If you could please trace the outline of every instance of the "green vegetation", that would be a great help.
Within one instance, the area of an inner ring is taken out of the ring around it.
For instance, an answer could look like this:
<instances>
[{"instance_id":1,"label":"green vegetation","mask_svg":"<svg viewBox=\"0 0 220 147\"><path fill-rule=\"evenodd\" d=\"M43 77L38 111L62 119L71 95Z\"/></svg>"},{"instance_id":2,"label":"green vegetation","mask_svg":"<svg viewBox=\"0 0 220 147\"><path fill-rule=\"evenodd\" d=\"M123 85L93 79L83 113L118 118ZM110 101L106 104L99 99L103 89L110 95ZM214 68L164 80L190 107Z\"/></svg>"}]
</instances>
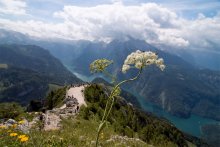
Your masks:
<instances>
[{"instance_id":1,"label":"green vegetation","mask_svg":"<svg viewBox=\"0 0 220 147\"><path fill-rule=\"evenodd\" d=\"M24 113L24 108L19 105L18 103L0 103L0 119L7 119L11 118L14 119L16 118L23 113Z\"/></svg>"},{"instance_id":2,"label":"green vegetation","mask_svg":"<svg viewBox=\"0 0 220 147\"><path fill-rule=\"evenodd\" d=\"M64 100L66 95L66 91L68 87L66 86L63 88L61 88L50 92L46 98L46 100L45 105L46 109L50 109L50 110L54 108L54 107L58 107L62 105L63 104L63 100Z\"/></svg>"},{"instance_id":3,"label":"green vegetation","mask_svg":"<svg viewBox=\"0 0 220 147\"><path fill-rule=\"evenodd\" d=\"M106 94L110 92L111 87L106 87L103 85L93 84L86 88L84 92L86 99L87 107L83 106L80 109L80 113L74 117L66 119L62 119L62 127L60 130L46 131L41 131L39 128L42 122L39 122L25 135L28 136L28 141L24 142L19 141L18 136L24 134L16 129L7 128L9 129L0 128L0 146L4 146L6 145L16 147L22 146L27 147L36 146L34 147L50 146L54 146L64 147L69 146L88 147L95 146L95 143L97 128L104 112L105 105L107 98ZM118 96L114 105L113 110L108 119L105 127L103 133L100 134L100 138L99 145L106 147L125 147L129 146L138 147L152 147L152 145L158 147L176 147L189 146L187 145L193 146L193 140L189 141L185 137L180 131L171 125L168 121L157 118L151 114L147 114L138 109L135 108L125 101L123 97ZM46 107L57 107L62 104L65 92L67 87L64 87L49 94L46 100ZM24 113L20 111L20 115L15 119L18 120L25 118L29 120L29 121L36 117L36 113ZM0 109L5 108L9 109L4 109L4 114L10 112L11 106L8 108L8 104L4 104L4 108L1 104ZM9 136L13 132L17 133L17 136Z\"/></svg>"},{"instance_id":4,"label":"green vegetation","mask_svg":"<svg viewBox=\"0 0 220 147\"><path fill-rule=\"evenodd\" d=\"M67 70L63 64L46 50L38 46L32 45L26 45L13 44L9 45L0 45L0 52L3 54L0 54L0 63L4 63L10 65L8 66L13 66L18 68L27 69L37 72L45 76L49 76L51 81L50 83L54 83L63 84L67 83L68 84L77 83L81 81L69 71Z\"/></svg>"},{"instance_id":5,"label":"green vegetation","mask_svg":"<svg viewBox=\"0 0 220 147\"><path fill-rule=\"evenodd\" d=\"M29 134L26 136L30 136L28 141L24 143L20 143L16 138L21 134L23 133L17 131L18 135L13 137L10 136L10 132L8 132L8 129L1 129L0 127L0 146L11 145L14 147L24 146L25 147L29 147L33 146L38 147L46 146L51 147L65 147L69 146L84 147L90 147L95 145L95 138L94 133L95 135L96 131L94 128L98 125L98 121L96 117L94 117L89 120L85 120L80 117L75 117L77 118L64 119L62 122L63 127L62 130L47 131L47 132L36 129L31 130ZM125 147L129 146L138 147L146 147L150 146L140 140L131 139L123 138L115 138L117 137L112 126L108 126L105 131L101 136L100 145L106 147L113 147L111 146L120 147ZM16 145L12 144L16 141Z\"/></svg>"},{"instance_id":6,"label":"green vegetation","mask_svg":"<svg viewBox=\"0 0 220 147\"><path fill-rule=\"evenodd\" d=\"M23 105L24 105L28 104L31 100L35 99L44 98L48 89L49 78L31 70L26 69L22 69L13 67L9 67L7 70L0 69L0 75L1 79L0 86L0 102L17 102Z\"/></svg>"},{"instance_id":7,"label":"green vegetation","mask_svg":"<svg viewBox=\"0 0 220 147\"><path fill-rule=\"evenodd\" d=\"M12 45L0 45L0 52L3 54L0 54L0 63L6 63L4 64L0 64L0 74L1 79L0 84L0 102L10 102L14 101L19 103L23 105L27 105L31 100L42 99L52 90L56 89L61 86L68 84L78 83L82 81L80 80L64 67L60 61L51 55L48 51L37 46L31 45L21 45L16 44ZM6 67L8 65L7 69L1 67Z\"/></svg>"},{"instance_id":8,"label":"green vegetation","mask_svg":"<svg viewBox=\"0 0 220 147\"><path fill-rule=\"evenodd\" d=\"M122 73L126 73L129 69L134 68L138 69L138 73L135 74L135 76L130 77L119 82L117 81L117 77L113 74L108 72L106 68L110 65L113 64L113 61L108 60L104 58L95 60L90 64L90 71L93 73L102 73L111 79L112 82L114 86L113 87L107 99L105 106L104 112L99 126L98 129L96 141L96 147L98 147L98 143L100 134L105 126L112 109L115 102L115 98L120 95L121 91L121 86L126 84L124 83L126 83L134 81L138 79L143 71L144 68L146 68L151 65L154 64L163 71L165 68L164 61L162 58L158 58L158 55L155 53L150 51L146 52L145 52L138 50L134 52L133 52L129 55L127 57L122 67Z\"/></svg>"},{"instance_id":9,"label":"green vegetation","mask_svg":"<svg viewBox=\"0 0 220 147\"><path fill-rule=\"evenodd\" d=\"M128 104L126 102L123 98L117 96L116 102L108 119L108 122L113 126L115 131L121 135L125 135L129 137L133 137L137 136L148 143L153 144L159 146L186 146L186 142L182 133L174 127L170 125L167 121L158 119L153 116L140 111ZM84 119L90 119L90 117L97 116L100 120L103 115L106 101L107 101L107 97L104 90L102 86L98 85L93 85L86 88L85 91L85 96L88 106L83 109L81 113Z\"/></svg>"}]
</instances>

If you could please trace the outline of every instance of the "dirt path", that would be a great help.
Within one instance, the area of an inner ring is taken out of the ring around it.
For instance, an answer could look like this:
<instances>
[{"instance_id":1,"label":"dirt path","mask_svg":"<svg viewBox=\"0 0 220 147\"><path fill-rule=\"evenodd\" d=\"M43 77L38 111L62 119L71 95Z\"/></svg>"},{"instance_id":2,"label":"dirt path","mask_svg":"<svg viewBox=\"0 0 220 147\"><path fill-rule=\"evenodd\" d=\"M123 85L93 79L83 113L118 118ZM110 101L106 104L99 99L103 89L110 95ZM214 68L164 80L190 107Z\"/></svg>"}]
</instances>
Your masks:
<instances>
[{"instance_id":1,"label":"dirt path","mask_svg":"<svg viewBox=\"0 0 220 147\"><path fill-rule=\"evenodd\" d=\"M79 106L83 105L87 106L86 105L84 97L84 93L83 92L85 88L85 86L81 86L77 87L74 87L70 88L67 92L67 98L68 96L72 97L72 96L78 100Z\"/></svg>"},{"instance_id":2,"label":"dirt path","mask_svg":"<svg viewBox=\"0 0 220 147\"><path fill-rule=\"evenodd\" d=\"M59 108L55 108L52 110L50 110L46 111L44 121L44 129L45 131L54 130L60 129L61 116L65 118L69 116L73 116L78 113L80 107L83 105L87 106L84 99L84 90L86 85L82 85L82 86L75 87L71 87L66 93L66 100L64 105Z\"/></svg>"}]
</instances>

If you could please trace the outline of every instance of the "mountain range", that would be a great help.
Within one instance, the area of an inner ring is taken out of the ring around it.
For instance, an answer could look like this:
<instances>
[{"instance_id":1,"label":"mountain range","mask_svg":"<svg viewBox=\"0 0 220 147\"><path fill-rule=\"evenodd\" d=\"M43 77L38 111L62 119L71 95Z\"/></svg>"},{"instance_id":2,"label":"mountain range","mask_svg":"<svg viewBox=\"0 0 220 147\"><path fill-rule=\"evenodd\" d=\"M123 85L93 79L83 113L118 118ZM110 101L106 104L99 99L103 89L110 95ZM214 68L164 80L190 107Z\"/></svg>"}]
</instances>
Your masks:
<instances>
[{"instance_id":1,"label":"mountain range","mask_svg":"<svg viewBox=\"0 0 220 147\"><path fill-rule=\"evenodd\" d=\"M69 84L79 83L83 82L72 73L78 73L86 77L95 76L89 73L89 64L94 60L98 58L106 58L115 61L108 70L117 76L119 81L133 76L138 72L132 69L126 74L121 74L121 67L127 55L138 49L144 51L150 50L156 53L165 60L166 68L164 72L162 72L154 66L145 69L139 80L123 86L122 95L127 101L140 108L142 104L138 99L139 95L144 101L149 102L157 106L164 111L181 118L188 118L192 115L197 115L208 118L214 119L219 121L220 105L220 71L218 71L218 55L214 56L213 61L210 57L206 64L198 65L199 60L206 58L205 54L198 55L197 60L189 53L182 51L172 51L172 49L168 51L161 50L150 44L142 40L130 38L127 40L114 40L108 43L102 42L80 40L76 41L32 38L34 37L11 31L0 30L0 102L9 102L13 101L18 102L23 105L27 105L30 101L38 99L43 99L50 91ZM218 130L213 132L212 127L201 126L206 134L206 138L210 135L218 133ZM98 77L93 82L100 82L110 85ZM212 65L212 61L216 63L209 69L207 65ZM71 69L72 74L68 69ZM203 55L203 58L199 57Z\"/></svg>"},{"instance_id":2,"label":"mountain range","mask_svg":"<svg viewBox=\"0 0 220 147\"><path fill-rule=\"evenodd\" d=\"M14 44L8 45L0 45L0 63L8 66L5 68L0 68L0 101L2 102L9 101L7 102L13 101L18 102L22 104L27 104L30 100L37 99L43 99L47 94L51 87L68 84L78 83L82 81L79 79L66 69L60 61L54 57L46 50L40 47L33 45L22 45Z\"/></svg>"},{"instance_id":3,"label":"mountain range","mask_svg":"<svg viewBox=\"0 0 220 147\"><path fill-rule=\"evenodd\" d=\"M196 114L202 116L218 120L220 120L219 114L220 110L220 72L207 69L201 69L188 62L177 56L157 49L144 41L131 39L129 41L123 42L115 40L108 44L102 45L92 44L88 44L84 49L79 57L73 60L72 65L75 71L83 74L88 75L89 71L89 64L94 60L98 58L106 58L114 61L113 67L109 69L118 76L120 80L125 78L132 77L136 72L135 70L129 71L131 72L125 75L121 73L121 67L126 56L137 49L142 49L140 50L146 51L150 50L158 53L159 57L165 58L164 59L167 67L164 72L159 71L158 69L153 66L145 70L139 80L125 86L125 88L133 92L137 93L148 101L152 102L156 104L165 110L177 116L187 118L192 114Z\"/></svg>"},{"instance_id":4,"label":"mountain range","mask_svg":"<svg viewBox=\"0 0 220 147\"><path fill-rule=\"evenodd\" d=\"M12 31L10 30L0 29L0 44L9 44L16 43L14 44L36 45L44 48L50 51L52 55L53 55L59 59L65 64L70 64L72 59L77 57L82 53L82 49L84 48L88 48L87 45L91 46L93 43L93 47L106 46L105 42L96 41L80 40L76 40L54 39L42 39L30 36L27 34L23 34L19 32ZM170 48L165 50L168 52L182 58L184 60L197 67L201 69L208 69L220 71L220 54L217 52L212 52L204 51L197 49L191 50L193 49L180 49ZM160 46L161 51L165 49L163 48L169 48L166 46ZM127 36L127 38L132 40L132 37ZM153 47L152 44L151 47Z\"/></svg>"},{"instance_id":5,"label":"mountain range","mask_svg":"<svg viewBox=\"0 0 220 147\"><path fill-rule=\"evenodd\" d=\"M126 41L114 40L109 43L99 42L94 42L81 40L77 41L55 40L41 40L16 32L1 30L0 43L6 43L10 44L12 43L33 44L38 45L47 49L55 56L61 60L68 67L78 73L88 76L90 76L89 65L92 61L98 58L105 58L114 60L114 65L109 69L118 76L120 80L132 76L137 72L133 70L128 74L125 75L121 74L120 69L126 56L137 49L145 51L150 50L158 53L160 57L164 58L167 67L165 71L161 72L154 67L147 69L143 74L138 81L124 86L124 88L137 93L148 101L152 102L172 114L181 117L187 118L192 114L196 114L205 117L220 120L219 114L220 112L220 72L202 68L196 64L193 56L185 52L178 54L181 52L173 52L173 54L169 52L160 50L144 41L131 38ZM218 65L218 58L215 58L211 61L216 61L216 68Z\"/></svg>"}]
</instances>

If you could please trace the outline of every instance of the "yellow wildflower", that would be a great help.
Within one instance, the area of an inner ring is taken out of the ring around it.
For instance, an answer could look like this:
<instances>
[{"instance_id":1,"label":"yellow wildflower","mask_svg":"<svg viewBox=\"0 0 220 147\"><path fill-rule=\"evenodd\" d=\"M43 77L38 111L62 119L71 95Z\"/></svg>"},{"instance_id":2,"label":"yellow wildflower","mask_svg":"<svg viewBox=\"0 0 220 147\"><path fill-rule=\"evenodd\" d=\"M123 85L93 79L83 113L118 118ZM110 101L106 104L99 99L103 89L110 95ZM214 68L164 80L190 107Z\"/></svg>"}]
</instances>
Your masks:
<instances>
[{"instance_id":1,"label":"yellow wildflower","mask_svg":"<svg viewBox=\"0 0 220 147\"><path fill-rule=\"evenodd\" d=\"M16 133L10 133L10 136L13 137L19 135Z\"/></svg>"},{"instance_id":2,"label":"yellow wildflower","mask_svg":"<svg viewBox=\"0 0 220 147\"><path fill-rule=\"evenodd\" d=\"M22 142L24 142L28 141L29 137L25 136L26 137L20 138L21 143Z\"/></svg>"},{"instance_id":3,"label":"yellow wildflower","mask_svg":"<svg viewBox=\"0 0 220 147\"><path fill-rule=\"evenodd\" d=\"M19 135L18 138L21 139L27 136L25 135Z\"/></svg>"}]
</instances>

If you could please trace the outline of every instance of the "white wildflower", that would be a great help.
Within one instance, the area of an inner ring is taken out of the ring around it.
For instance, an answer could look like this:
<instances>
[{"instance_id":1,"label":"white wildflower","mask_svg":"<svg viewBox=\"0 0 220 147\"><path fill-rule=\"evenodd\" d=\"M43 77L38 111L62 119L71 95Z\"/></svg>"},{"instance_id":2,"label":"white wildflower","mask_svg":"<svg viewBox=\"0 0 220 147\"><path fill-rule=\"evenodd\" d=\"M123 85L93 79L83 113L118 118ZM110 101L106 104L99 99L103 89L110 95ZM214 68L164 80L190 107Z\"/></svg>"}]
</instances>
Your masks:
<instances>
[{"instance_id":1,"label":"white wildflower","mask_svg":"<svg viewBox=\"0 0 220 147\"><path fill-rule=\"evenodd\" d=\"M165 69L165 65L160 65L159 68L163 71Z\"/></svg>"},{"instance_id":2,"label":"white wildflower","mask_svg":"<svg viewBox=\"0 0 220 147\"><path fill-rule=\"evenodd\" d=\"M136 58L137 61L141 61L143 59L143 55L141 54L137 54L135 58Z\"/></svg>"},{"instance_id":3,"label":"white wildflower","mask_svg":"<svg viewBox=\"0 0 220 147\"><path fill-rule=\"evenodd\" d=\"M151 55L151 59L155 60L159 57L155 54L157 53L152 53Z\"/></svg>"},{"instance_id":4,"label":"white wildflower","mask_svg":"<svg viewBox=\"0 0 220 147\"><path fill-rule=\"evenodd\" d=\"M141 69L143 67L143 63L139 61L135 63L135 66L137 69Z\"/></svg>"},{"instance_id":5,"label":"white wildflower","mask_svg":"<svg viewBox=\"0 0 220 147\"><path fill-rule=\"evenodd\" d=\"M142 51L138 50L136 50L136 53L142 53Z\"/></svg>"},{"instance_id":6,"label":"white wildflower","mask_svg":"<svg viewBox=\"0 0 220 147\"><path fill-rule=\"evenodd\" d=\"M162 58L158 58L160 59L156 60L156 64L159 65L163 65L164 64L164 60Z\"/></svg>"},{"instance_id":7,"label":"white wildflower","mask_svg":"<svg viewBox=\"0 0 220 147\"><path fill-rule=\"evenodd\" d=\"M150 65L155 63L155 60L153 59L149 59L147 60L146 61L146 65Z\"/></svg>"},{"instance_id":8,"label":"white wildflower","mask_svg":"<svg viewBox=\"0 0 220 147\"><path fill-rule=\"evenodd\" d=\"M124 65L122 67L122 72L125 73L132 67L134 67L138 69L144 68L145 67L149 65L155 64L163 71L165 69L164 60L161 58L158 59L158 55L155 53L150 51L144 52L143 52L139 50L135 51L137 52L132 52L131 54L127 56L126 60L124 61Z\"/></svg>"},{"instance_id":9,"label":"white wildflower","mask_svg":"<svg viewBox=\"0 0 220 147\"><path fill-rule=\"evenodd\" d=\"M130 66L126 64L124 64L122 68L122 72L125 73L126 73L126 71L130 69Z\"/></svg>"}]
</instances>

